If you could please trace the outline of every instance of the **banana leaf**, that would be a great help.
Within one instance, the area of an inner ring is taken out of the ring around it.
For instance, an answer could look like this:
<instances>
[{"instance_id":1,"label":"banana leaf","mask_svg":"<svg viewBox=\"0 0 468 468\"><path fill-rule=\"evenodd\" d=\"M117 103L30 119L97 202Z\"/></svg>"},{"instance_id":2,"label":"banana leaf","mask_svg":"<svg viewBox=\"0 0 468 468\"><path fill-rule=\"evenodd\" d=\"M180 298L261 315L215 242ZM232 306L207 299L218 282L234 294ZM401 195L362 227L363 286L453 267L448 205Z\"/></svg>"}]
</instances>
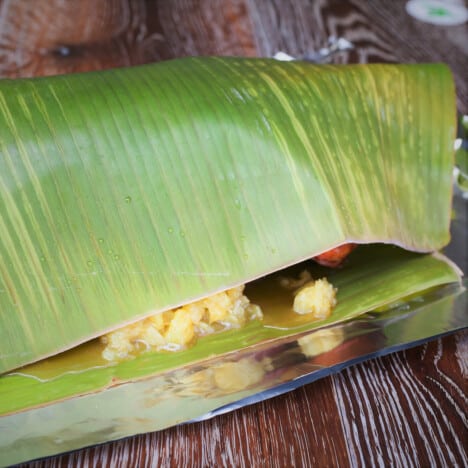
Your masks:
<instances>
[{"instance_id":1,"label":"banana leaf","mask_svg":"<svg viewBox=\"0 0 468 468\"><path fill-rule=\"evenodd\" d=\"M315 66L303 63L282 63L267 59L189 58L136 68L35 79L0 81L0 372L4 372L75 346L118 326L276 271L344 243L393 243L417 252L432 252L447 244L449 237L455 108L453 80L445 65Z\"/></svg>"},{"instance_id":2,"label":"banana leaf","mask_svg":"<svg viewBox=\"0 0 468 468\"><path fill-rule=\"evenodd\" d=\"M371 245L353 253L346 268L330 271L311 262L302 263L247 285L247 295L255 303L261 306L264 313L264 319L253 321L242 329L236 329L201 338L196 345L185 351L164 353L160 352L144 353L134 359L112 362L105 361L101 355L104 345L96 339L72 350L24 367L0 377L0 416L89 393L102 392L124 382L133 382L184 366L262 343L336 324L377 309L385 310L393 308L403 300L408 301L411 296L419 297L432 288L446 284L459 282L458 270L446 258L432 255L422 255L385 245ZM338 290L338 303L331 316L324 320L314 321L307 315L298 315L292 311L294 292L280 286L280 278L296 276L306 268L314 278L318 278L326 274Z\"/></svg>"},{"instance_id":3,"label":"banana leaf","mask_svg":"<svg viewBox=\"0 0 468 468\"><path fill-rule=\"evenodd\" d=\"M399 297L398 301L377 312L364 315L357 319L313 331L319 325L287 324L289 329L251 323L246 329L206 337L187 352L172 355L172 359L156 354L149 354L125 363L103 366L92 343L29 366L0 378L0 465L7 465L117 439L139 433L162 429L194 418L203 419L275 396L340 370L359 361L408 347L415 342L446 333L467 325L466 310L467 291L455 283L401 299L401 285L411 283L411 278L420 280L422 271L427 286L429 277L452 279L453 272L444 259L384 248L381 253L386 260L391 253L394 261L384 261L383 275L376 274L382 264L375 256L376 250L372 248L352 259L350 268L333 273L333 279L348 298L354 294L370 304L382 302L382 297ZM252 291L269 313L270 292L275 281L274 275L252 286ZM339 303L341 317L360 313L361 304L356 299ZM277 310L287 294L273 287L275 294L273 305ZM264 343L265 336L275 339Z\"/></svg>"}]
</instances>

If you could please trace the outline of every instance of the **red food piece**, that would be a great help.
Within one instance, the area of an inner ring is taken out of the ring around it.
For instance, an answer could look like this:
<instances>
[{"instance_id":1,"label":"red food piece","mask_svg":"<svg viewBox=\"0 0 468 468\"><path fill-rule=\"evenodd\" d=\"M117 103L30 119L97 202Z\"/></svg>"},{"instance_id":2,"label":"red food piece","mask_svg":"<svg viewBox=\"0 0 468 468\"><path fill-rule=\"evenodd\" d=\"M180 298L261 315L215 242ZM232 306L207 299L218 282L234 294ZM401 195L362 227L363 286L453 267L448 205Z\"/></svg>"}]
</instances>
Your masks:
<instances>
[{"instance_id":1,"label":"red food piece","mask_svg":"<svg viewBox=\"0 0 468 468\"><path fill-rule=\"evenodd\" d=\"M313 257L316 262L324 266L331 267L336 267L340 266L345 259L358 245L352 243L348 243L327 251L317 256Z\"/></svg>"}]
</instances>

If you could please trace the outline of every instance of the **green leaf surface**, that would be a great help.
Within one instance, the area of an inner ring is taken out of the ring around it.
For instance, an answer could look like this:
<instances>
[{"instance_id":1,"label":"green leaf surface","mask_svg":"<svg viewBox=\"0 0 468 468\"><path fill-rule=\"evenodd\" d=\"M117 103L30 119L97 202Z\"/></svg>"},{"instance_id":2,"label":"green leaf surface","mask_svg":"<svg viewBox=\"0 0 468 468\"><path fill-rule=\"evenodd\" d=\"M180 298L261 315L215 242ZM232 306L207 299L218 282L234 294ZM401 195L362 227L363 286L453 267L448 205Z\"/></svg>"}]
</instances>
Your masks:
<instances>
[{"instance_id":1,"label":"green leaf surface","mask_svg":"<svg viewBox=\"0 0 468 468\"><path fill-rule=\"evenodd\" d=\"M0 373L74 346L121 324L261 276L350 240L362 243L381 242L394 243L416 251L433 251L448 243L455 112L453 82L448 68L442 65L315 66L304 63L282 63L268 59L190 58L135 68L48 78L0 81Z\"/></svg>"},{"instance_id":2,"label":"green leaf surface","mask_svg":"<svg viewBox=\"0 0 468 468\"><path fill-rule=\"evenodd\" d=\"M231 330L199 339L198 343L185 351L172 353L144 353L136 358L116 363L107 362L100 356L103 346L97 341L88 343L62 354L31 365L0 377L0 415L88 393L104 392L110 387L142 379L215 356L219 356L262 343L301 333L348 320L401 299L443 284L459 281L458 272L445 258L413 253L390 246L363 246L352 254L348 264L344 268L333 271L308 262L261 279L248 285L245 292L253 302L260 305L264 313L264 320L252 322L242 329ZM280 287L279 278L284 275L295 276L305 268L316 278L326 275L338 290L338 304L329 319L313 322L308 315L298 315L292 312L293 292Z\"/></svg>"}]
</instances>

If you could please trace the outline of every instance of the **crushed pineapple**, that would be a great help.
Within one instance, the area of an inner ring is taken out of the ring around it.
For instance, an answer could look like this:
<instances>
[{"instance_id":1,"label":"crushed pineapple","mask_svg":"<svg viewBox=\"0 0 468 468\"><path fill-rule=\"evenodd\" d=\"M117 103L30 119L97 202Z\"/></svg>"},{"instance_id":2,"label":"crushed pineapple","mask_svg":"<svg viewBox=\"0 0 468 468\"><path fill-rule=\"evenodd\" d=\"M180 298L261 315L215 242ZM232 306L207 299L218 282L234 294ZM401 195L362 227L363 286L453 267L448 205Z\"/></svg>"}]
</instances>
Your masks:
<instances>
[{"instance_id":1,"label":"crushed pineapple","mask_svg":"<svg viewBox=\"0 0 468 468\"><path fill-rule=\"evenodd\" d=\"M178 376L177 372L172 378L173 386L175 382L177 386L176 394L180 396L202 396L205 398L212 398L244 390L250 386L256 384L262 380L266 374L274 369L271 358L269 357L264 357L260 360L250 356L233 361L227 361L212 365L209 365L201 370L197 370L194 372L182 370Z\"/></svg>"},{"instance_id":2,"label":"crushed pineapple","mask_svg":"<svg viewBox=\"0 0 468 468\"><path fill-rule=\"evenodd\" d=\"M280 276L279 281L280 285L285 289L290 290L294 290L298 289L313 280L311 273L308 270L304 270L300 273L298 278L286 277Z\"/></svg>"},{"instance_id":3,"label":"crushed pineapple","mask_svg":"<svg viewBox=\"0 0 468 468\"><path fill-rule=\"evenodd\" d=\"M243 294L244 286L240 286L216 294L196 302L171 310L157 314L109 333L101 337L101 341L106 345L102 355L104 359L111 361L127 358L143 350L176 350L185 348L194 342L200 336L216 332L227 328L240 327L250 320L262 319L262 311L259 307L250 303L248 298Z\"/></svg>"},{"instance_id":4,"label":"crushed pineapple","mask_svg":"<svg viewBox=\"0 0 468 468\"><path fill-rule=\"evenodd\" d=\"M324 319L330 316L332 311L336 304L336 293L337 291L325 278L310 282L303 286L296 294L294 299L293 308L294 312L301 314L313 314L314 318L319 319Z\"/></svg>"},{"instance_id":5,"label":"crushed pineapple","mask_svg":"<svg viewBox=\"0 0 468 468\"><path fill-rule=\"evenodd\" d=\"M298 343L303 353L308 357L314 357L332 350L340 345L345 340L345 335L342 328L335 328L333 329L324 329L315 331L298 339Z\"/></svg>"}]
</instances>

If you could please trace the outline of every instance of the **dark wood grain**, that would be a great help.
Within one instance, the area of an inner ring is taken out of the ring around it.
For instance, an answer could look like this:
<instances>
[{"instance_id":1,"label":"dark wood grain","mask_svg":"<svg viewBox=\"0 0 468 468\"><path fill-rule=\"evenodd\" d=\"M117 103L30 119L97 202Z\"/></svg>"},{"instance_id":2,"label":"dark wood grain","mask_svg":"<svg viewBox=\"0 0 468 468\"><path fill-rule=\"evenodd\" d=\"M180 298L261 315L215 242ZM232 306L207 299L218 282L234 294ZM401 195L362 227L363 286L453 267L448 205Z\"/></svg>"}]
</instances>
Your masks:
<instances>
[{"instance_id":1,"label":"dark wood grain","mask_svg":"<svg viewBox=\"0 0 468 468\"><path fill-rule=\"evenodd\" d=\"M404 1L388 2L381 0L362 2L358 0L206 0L110 0L73 2L69 0L28 0L14 1L0 0L0 75L13 77L46 75L134 65L188 55L220 55L271 56L280 50L299 57L325 46L330 36L345 37L355 45L355 50L336 55L333 60L337 63L360 62L445 62L455 71L459 112L468 113L468 87L466 77L466 61L468 54L468 37L465 25L447 27L435 26L420 22L405 13Z\"/></svg>"},{"instance_id":2,"label":"dark wood grain","mask_svg":"<svg viewBox=\"0 0 468 468\"><path fill-rule=\"evenodd\" d=\"M14 1L0 0L0 76L17 77L51 75L133 65L144 61L138 44L145 31L145 20L146 8L143 0L109 0L97 2L93 0L83 0L76 2L65 0L30 0Z\"/></svg>"},{"instance_id":3,"label":"dark wood grain","mask_svg":"<svg viewBox=\"0 0 468 468\"><path fill-rule=\"evenodd\" d=\"M382 465L425 466L465 466L467 460L466 443L468 439L466 415L466 373L461 367L467 343L467 334L460 333L454 336L386 357L346 370L334 378L334 388L341 416L349 456L354 466L373 466Z\"/></svg>"},{"instance_id":4,"label":"dark wood grain","mask_svg":"<svg viewBox=\"0 0 468 468\"><path fill-rule=\"evenodd\" d=\"M401 63L426 62L445 62L453 69L457 87L459 112L468 113L468 87L466 77L467 73L468 37L466 25L443 27L431 25L418 21L405 13L405 1L373 1L363 2L359 0L272 0L268 1L246 0L249 7L249 14L253 22L257 46L260 55L271 56L280 49L294 56L302 56L324 46L330 36L343 37L352 42L355 47L353 51L340 54L333 59L337 63L361 63L378 62Z\"/></svg>"},{"instance_id":5,"label":"dark wood grain","mask_svg":"<svg viewBox=\"0 0 468 468\"><path fill-rule=\"evenodd\" d=\"M410 350L361 364L277 398L210 420L131 438L24 465L33 467L196 466L406 466L467 466L467 411L468 333L461 332ZM311 0L158 0L83 0L79 2L68 0L0 0L0 76L14 77L65 73L132 65L187 55L271 55L280 50L299 56L316 50L325 45L329 36L343 36L355 43L355 50L334 56L335 63L445 61L452 67L457 84L459 111L467 112L466 62L468 47L465 26L437 27L413 20L404 11L405 1Z\"/></svg>"},{"instance_id":6,"label":"dark wood grain","mask_svg":"<svg viewBox=\"0 0 468 468\"><path fill-rule=\"evenodd\" d=\"M23 77L61 74L134 65L189 55L237 55L253 56L257 53L244 0L212 0L201 3L195 0L166 1L122 0L82 0L75 2L68 0L30 0L14 1L0 0L0 77Z\"/></svg>"},{"instance_id":7,"label":"dark wood grain","mask_svg":"<svg viewBox=\"0 0 468 468\"><path fill-rule=\"evenodd\" d=\"M149 2L148 17L149 23L157 18L160 32L160 40L153 43L153 50L149 51L148 58L157 59L161 57L170 58L191 55L229 55L256 56L253 32L247 14L247 9L243 0L213 0L201 2L196 0L181 0L176 2L169 1Z\"/></svg>"}]
</instances>

